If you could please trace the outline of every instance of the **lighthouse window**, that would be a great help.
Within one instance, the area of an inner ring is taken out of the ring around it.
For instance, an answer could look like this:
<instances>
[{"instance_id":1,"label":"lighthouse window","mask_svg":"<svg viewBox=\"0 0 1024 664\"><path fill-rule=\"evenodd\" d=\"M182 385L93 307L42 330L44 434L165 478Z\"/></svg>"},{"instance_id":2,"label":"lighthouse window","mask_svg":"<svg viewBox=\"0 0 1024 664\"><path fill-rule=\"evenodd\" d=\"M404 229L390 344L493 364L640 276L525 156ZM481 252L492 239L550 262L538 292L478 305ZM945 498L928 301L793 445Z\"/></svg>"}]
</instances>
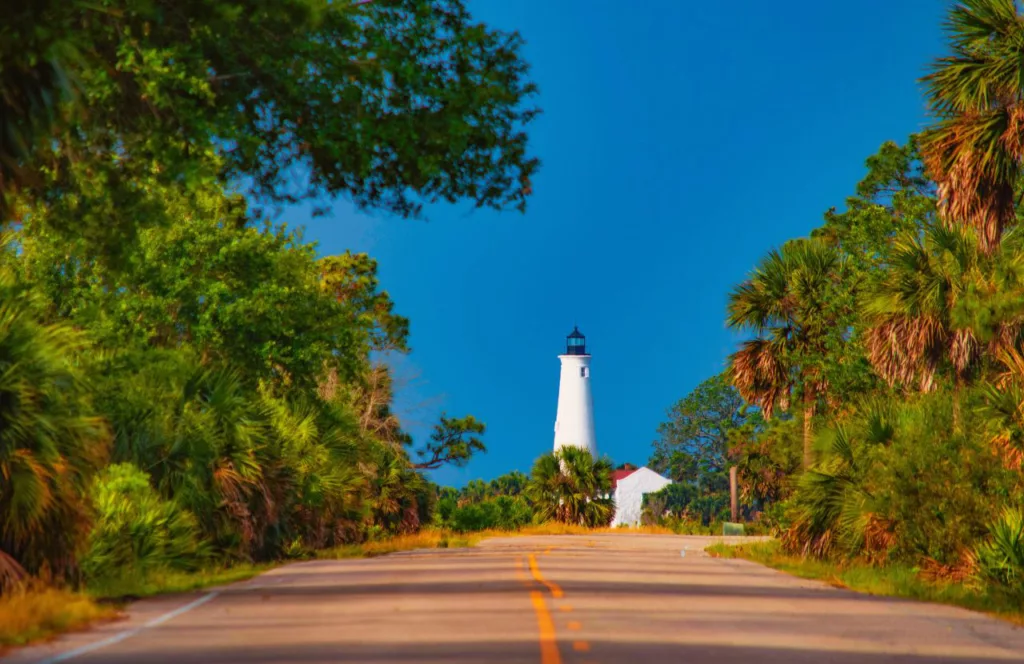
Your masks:
<instances>
[{"instance_id":1,"label":"lighthouse window","mask_svg":"<svg viewBox=\"0 0 1024 664\"><path fill-rule=\"evenodd\" d=\"M581 367L580 369L580 373L581 377L586 378L587 378L589 374L588 369L587 367Z\"/></svg>"}]
</instances>

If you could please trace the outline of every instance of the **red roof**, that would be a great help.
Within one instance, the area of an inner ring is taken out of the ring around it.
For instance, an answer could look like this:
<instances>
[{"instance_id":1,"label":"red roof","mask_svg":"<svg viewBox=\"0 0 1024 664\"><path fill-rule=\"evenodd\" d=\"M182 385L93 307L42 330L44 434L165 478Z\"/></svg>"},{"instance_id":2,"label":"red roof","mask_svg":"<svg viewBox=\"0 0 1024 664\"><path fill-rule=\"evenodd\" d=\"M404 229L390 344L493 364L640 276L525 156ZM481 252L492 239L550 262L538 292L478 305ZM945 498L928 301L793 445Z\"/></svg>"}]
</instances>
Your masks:
<instances>
[{"instance_id":1,"label":"red roof","mask_svg":"<svg viewBox=\"0 0 1024 664\"><path fill-rule=\"evenodd\" d=\"M612 487L613 491L616 488L618 481L624 479L638 470L636 469L627 469L623 470L614 470L612 474Z\"/></svg>"}]
</instances>

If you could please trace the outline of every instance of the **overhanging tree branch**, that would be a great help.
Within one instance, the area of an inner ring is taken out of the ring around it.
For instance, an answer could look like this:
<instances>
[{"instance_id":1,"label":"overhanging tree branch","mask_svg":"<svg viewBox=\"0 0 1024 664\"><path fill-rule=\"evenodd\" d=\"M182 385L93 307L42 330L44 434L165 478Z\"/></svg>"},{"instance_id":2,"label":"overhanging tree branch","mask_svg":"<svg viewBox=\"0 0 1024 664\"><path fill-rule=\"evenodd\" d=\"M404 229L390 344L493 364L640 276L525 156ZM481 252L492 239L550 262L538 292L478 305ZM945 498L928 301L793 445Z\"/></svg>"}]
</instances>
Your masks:
<instances>
[{"instance_id":1,"label":"overhanging tree branch","mask_svg":"<svg viewBox=\"0 0 1024 664\"><path fill-rule=\"evenodd\" d=\"M435 426L428 443L416 452L421 461L412 465L413 469L432 470L449 463L459 468L466 465L475 452L487 452L483 442L478 436L485 432L485 425L471 415L461 418L448 418L442 413L440 423Z\"/></svg>"}]
</instances>

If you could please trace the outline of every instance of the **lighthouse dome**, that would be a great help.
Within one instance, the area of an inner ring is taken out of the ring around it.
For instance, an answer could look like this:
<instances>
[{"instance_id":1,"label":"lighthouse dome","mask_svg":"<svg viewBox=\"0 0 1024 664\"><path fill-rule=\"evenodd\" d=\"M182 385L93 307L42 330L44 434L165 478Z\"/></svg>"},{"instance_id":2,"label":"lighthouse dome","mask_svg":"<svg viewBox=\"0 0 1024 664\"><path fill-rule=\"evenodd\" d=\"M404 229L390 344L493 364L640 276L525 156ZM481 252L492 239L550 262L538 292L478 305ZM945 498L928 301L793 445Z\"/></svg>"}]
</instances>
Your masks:
<instances>
[{"instance_id":1,"label":"lighthouse dome","mask_svg":"<svg viewBox=\"0 0 1024 664\"><path fill-rule=\"evenodd\" d=\"M566 355L586 355L586 342L585 337L578 329L578 327L574 326L574 330L566 337Z\"/></svg>"}]
</instances>

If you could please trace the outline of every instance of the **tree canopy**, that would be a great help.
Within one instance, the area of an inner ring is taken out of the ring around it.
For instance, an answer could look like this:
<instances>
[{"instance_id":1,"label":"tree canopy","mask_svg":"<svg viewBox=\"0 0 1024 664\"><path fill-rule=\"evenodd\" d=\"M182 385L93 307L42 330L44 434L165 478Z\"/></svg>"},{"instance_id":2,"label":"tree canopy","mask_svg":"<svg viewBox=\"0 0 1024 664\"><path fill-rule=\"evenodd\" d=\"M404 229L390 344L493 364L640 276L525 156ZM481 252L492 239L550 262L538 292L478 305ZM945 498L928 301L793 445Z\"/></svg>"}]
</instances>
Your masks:
<instances>
[{"instance_id":1,"label":"tree canopy","mask_svg":"<svg viewBox=\"0 0 1024 664\"><path fill-rule=\"evenodd\" d=\"M528 155L526 127L538 112L528 101L536 93L521 55L522 38L475 22L461 0L375 0L371 2L331 2L327 0L221 0L182 3L169 0L17 1L5 10L0 91L0 222L20 222L44 208L49 225L97 241L112 253L136 227L164 219L161 192L166 187L201 188L217 181L248 192L253 199L277 204L341 194L360 207L406 216L419 216L425 203L468 201L479 207L524 209L538 161Z\"/></svg>"},{"instance_id":2,"label":"tree canopy","mask_svg":"<svg viewBox=\"0 0 1024 664\"><path fill-rule=\"evenodd\" d=\"M651 468L678 483L694 483L712 490L721 486L725 477L730 432L749 420L748 406L729 379L728 375L723 373L708 379L667 410L668 419L658 426L659 439L653 443L654 450L649 463Z\"/></svg>"}]
</instances>

